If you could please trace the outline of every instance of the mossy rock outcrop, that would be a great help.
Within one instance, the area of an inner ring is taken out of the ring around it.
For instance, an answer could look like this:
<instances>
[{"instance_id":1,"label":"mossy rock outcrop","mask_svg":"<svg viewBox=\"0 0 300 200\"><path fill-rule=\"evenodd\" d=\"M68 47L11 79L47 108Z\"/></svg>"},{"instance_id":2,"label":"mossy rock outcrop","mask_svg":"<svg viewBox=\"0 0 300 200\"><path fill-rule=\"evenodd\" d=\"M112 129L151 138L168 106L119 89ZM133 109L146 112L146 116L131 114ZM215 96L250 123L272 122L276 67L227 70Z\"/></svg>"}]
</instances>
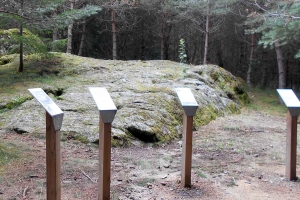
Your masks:
<instances>
[{"instance_id":1,"label":"mossy rock outcrop","mask_svg":"<svg viewBox=\"0 0 300 200\"><path fill-rule=\"evenodd\" d=\"M62 79L53 85L42 84L42 88L51 88L48 93L65 113L61 131L64 138L71 137L86 142L98 142L98 131L99 113L87 87L106 87L118 110L112 125L112 141L114 145L127 145L142 142L166 142L182 136L182 119L183 111L173 88L184 87L191 89L199 106L194 121L195 130L219 116L234 113L238 113L241 106L249 101L248 95L236 77L222 68L213 65L191 66L187 65L183 66L178 63L169 61L119 61L88 59L66 54L55 55L61 58L58 64L65 68L54 68L59 71L58 75L53 74L52 76L58 76ZM16 108L0 113L0 129L22 130L24 132L36 133L41 134L45 133L45 111L38 104L36 100L32 99L25 102ZM81 72L74 74L69 74L70 70ZM72 63L72 67L66 67L65 63ZM60 91L59 96L53 91Z\"/></svg>"}]
</instances>

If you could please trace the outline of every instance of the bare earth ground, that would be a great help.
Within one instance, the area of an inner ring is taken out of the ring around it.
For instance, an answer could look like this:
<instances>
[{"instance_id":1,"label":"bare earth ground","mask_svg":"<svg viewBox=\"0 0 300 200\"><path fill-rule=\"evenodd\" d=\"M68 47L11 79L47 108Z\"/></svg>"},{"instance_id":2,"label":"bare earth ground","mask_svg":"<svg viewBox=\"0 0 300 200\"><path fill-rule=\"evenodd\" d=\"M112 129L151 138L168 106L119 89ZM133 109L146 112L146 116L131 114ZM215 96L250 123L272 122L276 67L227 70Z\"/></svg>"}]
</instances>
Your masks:
<instances>
[{"instance_id":1,"label":"bare earth ground","mask_svg":"<svg viewBox=\"0 0 300 200\"><path fill-rule=\"evenodd\" d=\"M159 200L174 199L251 199L296 199L300 197L300 181L289 181L284 177L285 169L285 137L286 125L285 116L272 116L262 112L249 111L245 109L240 115L233 115L218 118L194 133L192 179L192 188L180 188L181 157L181 142L177 141L164 145L145 144L141 146L118 148L112 148L111 175L111 199L155 199ZM0 130L1 139L5 142L17 145L21 153L21 159L9 163L0 174L0 199L46 199L45 168L45 136L38 137L32 134L23 134L9 133ZM98 146L79 143L71 139L61 143L62 162L62 199L68 200L73 199L97 199L98 188L97 184L98 172ZM300 175L300 168L298 163L297 168L297 174ZM299 146L296 151L300 152Z\"/></svg>"}]
</instances>

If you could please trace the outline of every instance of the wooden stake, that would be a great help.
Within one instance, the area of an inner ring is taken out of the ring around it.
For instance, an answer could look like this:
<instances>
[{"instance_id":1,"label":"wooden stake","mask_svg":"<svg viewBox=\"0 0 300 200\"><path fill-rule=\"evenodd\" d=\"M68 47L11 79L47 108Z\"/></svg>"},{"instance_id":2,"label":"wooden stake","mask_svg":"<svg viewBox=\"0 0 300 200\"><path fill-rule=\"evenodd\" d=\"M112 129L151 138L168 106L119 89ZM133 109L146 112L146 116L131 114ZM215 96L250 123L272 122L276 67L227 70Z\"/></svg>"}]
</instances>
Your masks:
<instances>
[{"instance_id":1,"label":"wooden stake","mask_svg":"<svg viewBox=\"0 0 300 200\"><path fill-rule=\"evenodd\" d=\"M182 166L181 179L181 183L182 187L191 187L191 176L192 156L192 142L193 122L193 116L186 116L186 114L184 114L183 119L183 138L182 149L183 147L182 154Z\"/></svg>"},{"instance_id":2,"label":"wooden stake","mask_svg":"<svg viewBox=\"0 0 300 200\"><path fill-rule=\"evenodd\" d=\"M47 200L59 200L61 199L61 195L60 164L60 130L56 131L54 127L54 124L51 116L46 111L46 168L47 196Z\"/></svg>"},{"instance_id":3,"label":"wooden stake","mask_svg":"<svg viewBox=\"0 0 300 200\"><path fill-rule=\"evenodd\" d=\"M286 177L290 180L295 180L297 179L296 174L296 170L297 150L297 116L291 116L290 112L288 110L287 117L287 126L286 145Z\"/></svg>"},{"instance_id":4,"label":"wooden stake","mask_svg":"<svg viewBox=\"0 0 300 200\"><path fill-rule=\"evenodd\" d=\"M110 198L110 172L111 152L111 123L104 123L102 118L100 115L99 130L99 167L98 196L98 200L109 200Z\"/></svg>"}]
</instances>

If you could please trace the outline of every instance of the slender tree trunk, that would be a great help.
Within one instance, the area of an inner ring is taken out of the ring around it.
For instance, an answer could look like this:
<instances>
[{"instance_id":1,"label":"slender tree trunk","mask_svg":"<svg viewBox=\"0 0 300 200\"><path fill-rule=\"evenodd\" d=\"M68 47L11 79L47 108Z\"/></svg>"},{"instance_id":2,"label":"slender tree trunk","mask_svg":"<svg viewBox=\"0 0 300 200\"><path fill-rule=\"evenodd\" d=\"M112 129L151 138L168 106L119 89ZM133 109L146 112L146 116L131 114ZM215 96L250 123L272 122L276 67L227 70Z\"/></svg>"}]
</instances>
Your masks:
<instances>
[{"instance_id":1,"label":"slender tree trunk","mask_svg":"<svg viewBox=\"0 0 300 200\"><path fill-rule=\"evenodd\" d=\"M146 56L145 58L145 51L146 47L145 42L145 27L144 29L145 24L143 23L141 24L142 28L141 30L142 34L141 41L141 45L140 52L141 60L145 60Z\"/></svg>"},{"instance_id":2,"label":"slender tree trunk","mask_svg":"<svg viewBox=\"0 0 300 200\"><path fill-rule=\"evenodd\" d=\"M285 67L283 54L280 43L281 42L277 41L275 43L274 41L275 51L276 49L277 61L278 66L279 82L279 89L283 89L286 88L286 67Z\"/></svg>"},{"instance_id":3,"label":"slender tree trunk","mask_svg":"<svg viewBox=\"0 0 300 200\"><path fill-rule=\"evenodd\" d=\"M54 38L52 40L53 42L57 40L58 40L58 28L55 27L53 30L52 38ZM57 9L55 9L53 16L55 19L57 16ZM55 45L52 45L52 49L53 53L55 50L56 52Z\"/></svg>"},{"instance_id":4,"label":"slender tree trunk","mask_svg":"<svg viewBox=\"0 0 300 200\"><path fill-rule=\"evenodd\" d=\"M203 64L205 64L205 66L208 62L207 61L208 53L209 37L209 17L207 14L206 19L206 24L205 39L205 44L204 51Z\"/></svg>"},{"instance_id":5,"label":"slender tree trunk","mask_svg":"<svg viewBox=\"0 0 300 200\"><path fill-rule=\"evenodd\" d=\"M218 45L217 54L218 61L218 65L221 67L224 67L223 57L222 50L222 42L220 41Z\"/></svg>"},{"instance_id":6,"label":"slender tree trunk","mask_svg":"<svg viewBox=\"0 0 300 200\"><path fill-rule=\"evenodd\" d=\"M262 65L261 64L262 72L262 76L260 85L261 89L265 89L267 81L267 64L265 63L264 62L266 58L266 52L263 50L261 59L262 63L261 61Z\"/></svg>"},{"instance_id":7,"label":"slender tree trunk","mask_svg":"<svg viewBox=\"0 0 300 200\"><path fill-rule=\"evenodd\" d=\"M23 24L21 20L20 29L20 39L21 37L20 44L20 59L18 72L23 72L24 67L23 58ZM21 0L21 14L23 17L23 10L24 4L24 0Z\"/></svg>"},{"instance_id":8,"label":"slender tree trunk","mask_svg":"<svg viewBox=\"0 0 300 200\"><path fill-rule=\"evenodd\" d=\"M165 13L163 15L163 21L161 30L162 32L161 47L161 60L165 60L165 53L166 37L166 28L167 24L166 20L168 15L169 14Z\"/></svg>"},{"instance_id":9,"label":"slender tree trunk","mask_svg":"<svg viewBox=\"0 0 300 200\"><path fill-rule=\"evenodd\" d=\"M83 31L82 29L82 33L80 45L79 49L78 56L82 56L83 52L84 45L86 37L86 21L84 21L82 25Z\"/></svg>"},{"instance_id":10,"label":"slender tree trunk","mask_svg":"<svg viewBox=\"0 0 300 200\"><path fill-rule=\"evenodd\" d=\"M111 0L111 17L112 33L112 39L113 47L112 52L113 56L113 60L116 60L117 58L117 43L116 30L115 15L115 11L113 7L115 0Z\"/></svg>"},{"instance_id":11,"label":"slender tree trunk","mask_svg":"<svg viewBox=\"0 0 300 200\"><path fill-rule=\"evenodd\" d=\"M70 53L71 55L72 51L72 35L73 23L72 21L68 27L68 36L67 49L67 53ZM71 1L71 10L74 9L75 3L75 1L73 1L75 0Z\"/></svg>"},{"instance_id":12,"label":"slender tree trunk","mask_svg":"<svg viewBox=\"0 0 300 200\"><path fill-rule=\"evenodd\" d=\"M251 73L253 65L253 61L254 47L254 43L255 37L253 33L252 35L251 44L250 59L250 60L247 73L247 85L250 86L251 86Z\"/></svg>"},{"instance_id":13,"label":"slender tree trunk","mask_svg":"<svg viewBox=\"0 0 300 200\"><path fill-rule=\"evenodd\" d=\"M195 41L193 46L194 46L192 55L191 62L193 64L195 64L195 60L197 49L197 42Z\"/></svg>"}]
</instances>

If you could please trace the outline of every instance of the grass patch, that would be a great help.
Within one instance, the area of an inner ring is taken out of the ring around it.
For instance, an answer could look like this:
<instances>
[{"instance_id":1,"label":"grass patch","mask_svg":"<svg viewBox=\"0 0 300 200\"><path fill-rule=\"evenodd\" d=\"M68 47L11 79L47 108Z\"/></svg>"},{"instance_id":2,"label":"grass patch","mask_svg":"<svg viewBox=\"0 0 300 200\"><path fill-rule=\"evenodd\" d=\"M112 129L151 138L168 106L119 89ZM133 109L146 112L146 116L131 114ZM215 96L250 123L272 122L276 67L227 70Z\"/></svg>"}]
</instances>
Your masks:
<instances>
[{"instance_id":1,"label":"grass patch","mask_svg":"<svg viewBox=\"0 0 300 200\"><path fill-rule=\"evenodd\" d=\"M155 182L155 179L153 178L143 178L138 180L137 180L136 184L141 187L146 187L150 184Z\"/></svg>"},{"instance_id":2,"label":"grass patch","mask_svg":"<svg viewBox=\"0 0 300 200\"><path fill-rule=\"evenodd\" d=\"M7 103L5 107L8 109L12 109L20 105L26 101L32 99L32 97L24 97L18 96L18 97L13 99L13 100L8 103Z\"/></svg>"},{"instance_id":3,"label":"grass patch","mask_svg":"<svg viewBox=\"0 0 300 200\"><path fill-rule=\"evenodd\" d=\"M273 115L281 115L286 113L287 111L285 105L281 104L279 100L280 97L275 89L268 89L264 90L256 88L251 88L247 87L247 92L251 99L251 102L245 106L247 109L257 111L263 111Z\"/></svg>"},{"instance_id":4,"label":"grass patch","mask_svg":"<svg viewBox=\"0 0 300 200\"><path fill-rule=\"evenodd\" d=\"M197 173L198 177L205 178L206 178L206 176L202 171L198 170Z\"/></svg>"},{"instance_id":5,"label":"grass patch","mask_svg":"<svg viewBox=\"0 0 300 200\"><path fill-rule=\"evenodd\" d=\"M18 55L13 55L17 58L12 60L12 61L4 65L0 65L0 93L2 93L9 98L16 93L20 95L21 94L28 93L27 89L33 87L43 87L46 85L50 85L55 87L58 83L65 86L66 84L65 76L69 76L78 75L74 71L75 66L80 62L80 58L74 57L68 57L67 55L59 54L54 54L49 57L41 57L34 54L27 56L24 60L24 72L21 73L17 72L18 66L19 66Z\"/></svg>"},{"instance_id":6,"label":"grass patch","mask_svg":"<svg viewBox=\"0 0 300 200\"><path fill-rule=\"evenodd\" d=\"M14 144L10 143L6 143L0 142L0 168L4 165L13 160L18 158L19 151L18 153L17 146Z\"/></svg>"}]
</instances>

